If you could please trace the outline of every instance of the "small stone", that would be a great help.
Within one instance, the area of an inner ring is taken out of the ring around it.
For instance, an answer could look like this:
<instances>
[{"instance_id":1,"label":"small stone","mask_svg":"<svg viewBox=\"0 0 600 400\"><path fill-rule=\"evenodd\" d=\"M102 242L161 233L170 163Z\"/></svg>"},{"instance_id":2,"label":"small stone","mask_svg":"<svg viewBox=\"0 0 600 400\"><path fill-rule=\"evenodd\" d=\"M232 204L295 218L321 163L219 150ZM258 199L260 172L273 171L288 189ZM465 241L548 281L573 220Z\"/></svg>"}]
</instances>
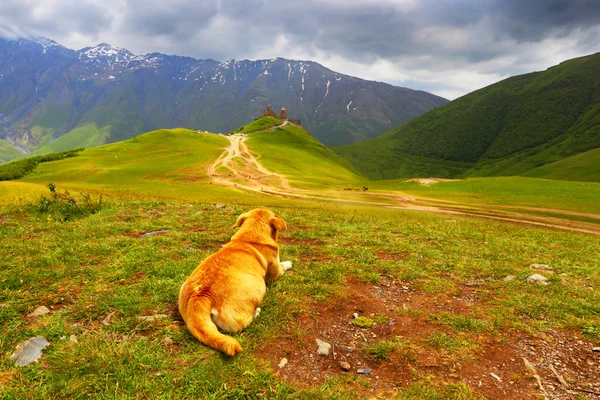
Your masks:
<instances>
[{"instance_id":1,"label":"small stone","mask_svg":"<svg viewBox=\"0 0 600 400\"><path fill-rule=\"evenodd\" d=\"M592 350L594 352L600 352L600 347L593 347Z\"/></svg>"},{"instance_id":2,"label":"small stone","mask_svg":"<svg viewBox=\"0 0 600 400\"><path fill-rule=\"evenodd\" d=\"M549 283L547 282L548 280L549 279L544 276L539 274L533 274L527 278L527 282L530 283L536 283L544 285L548 285Z\"/></svg>"},{"instance_id":3,"label":"small stone","mask_svg":"<svg viewBox=\"0 0 600 400\"><path fill-rule=\"evenodd\" d=\"M75 344L78 343L78 340L76 335L70 335L70 339L69 337L70 342Z\"/></svg>"},{"instance_id":4,"label":"small stone","mask_svg":"<svg viewBox=\"0 0 600 400\"><path fill-rule=\"evenodd\" d=\"M139 320L152 322L158 319L163 319L168 317L168 315L164 314L155 314L157 315L145 316L137 316L136 318Z\"/></svg>"},{"instance_id":5,"label":"small stone","mask_svg":"<svg viewBox=\"0 0 600 400\"><path fill-rule=\"evenodd\" d=\"M328 355L331 348L331 344L328 343L320 340L321 339L316 339L316 344L319 346L317 352L319 355L323 355L327 356Z\"/></svg>"},{"instance_id":6,"label":"small stone","mask_svg":"<svg viewBox=\"0 0 600 400\"><path fill-rule=\"evenodd\" d=\"M546 264L532 264L531 263L530 268L541 270L544 270L551 271L552 269L553 268Z\"/></svg>"},{"instance_id":7,"label":"small stone","mask_svg":"<svg viewBox=\"0 0 600 400\"><path fill-rule=\"evenodd\" d=\"M358 313L354 313L353 316L354 320L355 319L359 317Z\"/></svg>"},{"instance_id":8,"label":"small stone","mask_svg":"<svg viewBox=\"0 0 600 400\"><path fill-rule=\"evenodd\" d=\"M38 336L29 339L26 341L19 344L16 349L11 358L18 366L25 366L30 364L36 361L40 358L42 354L42 350L50 344L46 339L40 336Z\"/></svg>"},{"instance_id":9,"label":"small stone","mask_svg":"<svg viewBox=\"0 0 600 400\"><path fill-rule=\"evenodd\" d=\"M361 368L357 370L357 373L360 374L369 374L373 371L369 368Z\"/></svg>"},{"instance_id":10,"label":"small stone","mask_svg":"<svg viewBox=\"0 0 600 400\"><path fill-rule=\"evenodd\" d=\"M43 306L38 306L34 311L27 315L27 317L39 317L48 314L50 311L47 307Z\"/></svg>"},{"instance_id":11,"label":"small stone","mask_svg":"<svg viewBox=\"0 0 600 400\"><path fill-rule=\"evenodd\" d=\"M351 370L351 366L348 362L342 361L338 363L340 367L343 371L347 371L346 372Z\"/></svg>"},{"instance_id":12,"label":"small stone","mask_svg":"<svg viewBox=\"0 0 600 400\"><path fill-rule=\"evenodd\" d=\"M494 373L490 373L490 376L500 382L502 382L502 380L499 376Z\"/></svg>"},{"instance_id":13,"label":"small stone","mask_svg":"<svg viewBox=\"0 0 600 400\"><path fill-rule=\"evenodd\" d=\"M287 358L282 358L279 364L278 365L278 366L280 369L286 366L288 362Z\"/></svg>"},{"instance_id":14,"label":"small stone","mask_svg":"<svg viewBox=\"0 0 600 400\"><path fill-rule=\"evenodd\" d=\"M173 344L173 340L168 336L165 336L163 339L163 344L165 345L169 345Z\"/></svg>"},{"instance_id":15,"label":"small stone","mask_svg":"<svg viewBox=\"0 0 600 400\"><path fill-rule=\"evenodd\" d=\"M513 275L510 275L506 276L503 280L506 282L513 281L516 277Z\"/></svg>"}]
</instances>

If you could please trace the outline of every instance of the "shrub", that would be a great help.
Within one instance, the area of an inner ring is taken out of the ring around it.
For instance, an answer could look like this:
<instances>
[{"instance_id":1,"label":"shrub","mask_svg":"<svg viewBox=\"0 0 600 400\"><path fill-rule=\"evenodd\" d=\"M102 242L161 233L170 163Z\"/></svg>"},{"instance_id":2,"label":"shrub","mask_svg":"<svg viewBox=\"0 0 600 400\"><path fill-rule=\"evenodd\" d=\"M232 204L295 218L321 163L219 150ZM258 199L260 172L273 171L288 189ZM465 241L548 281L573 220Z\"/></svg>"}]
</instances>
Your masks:
<instances>
[{"instance_id":1,"label":"shrub","mask_svg":"<svg viewBox=\"0 0 600 400\"><path fill-rule=\"evenodd\" d=\"M84 194L80 193L81 198L77 199L66 190L62 193L58 192L54 183L49 183L48 187L50 191L50 197L42 195L37 206L39 212L43 214L49 214L49 219L52 218L62 222L67 222L75 219L84 217L96 213L102 209L104 204L102 193L97 199L93 199L90 194Z\"/></svg>"}]
</instances>

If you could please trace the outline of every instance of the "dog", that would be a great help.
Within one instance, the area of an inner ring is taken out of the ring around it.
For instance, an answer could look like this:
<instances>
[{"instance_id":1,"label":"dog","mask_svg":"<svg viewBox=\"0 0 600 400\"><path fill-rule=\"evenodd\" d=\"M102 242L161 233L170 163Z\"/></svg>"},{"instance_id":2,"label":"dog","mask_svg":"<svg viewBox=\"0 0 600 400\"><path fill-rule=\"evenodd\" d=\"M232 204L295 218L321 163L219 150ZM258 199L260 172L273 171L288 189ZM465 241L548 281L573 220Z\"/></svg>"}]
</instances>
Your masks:
<instances>
[{"instance_id":1,"label":"dog","mask_svg":"<svg viewBox=\"0 0 600 400\"><path fill-rule=\"evenodd\" d=\"M292 267L291 261L280 262L279 247L277 243L277 234L287 230L287 225L283 219L268 209L257 208L240 215L233 228L239 228L228 243L217 252L206 258L192 273L182 285L179 295L179 311L189 330L199 341L229 356L233 356L242 350L240 343L232 337L221 333L218 328L231 333L240 331L247 327L260 312L259 306L266 294L266 282L279 277Z\"/></svg>"}]
</instances>

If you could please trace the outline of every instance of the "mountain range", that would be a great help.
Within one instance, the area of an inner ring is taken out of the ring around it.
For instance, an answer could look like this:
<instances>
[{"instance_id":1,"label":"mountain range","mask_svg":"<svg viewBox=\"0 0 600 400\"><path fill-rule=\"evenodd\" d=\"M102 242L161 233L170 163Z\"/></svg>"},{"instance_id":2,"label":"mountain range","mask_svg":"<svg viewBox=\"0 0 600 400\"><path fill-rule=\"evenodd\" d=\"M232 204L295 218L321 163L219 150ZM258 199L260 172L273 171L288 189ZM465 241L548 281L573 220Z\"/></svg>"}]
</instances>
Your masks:
<instances>
[{"instance_id":1,"label":"mountain range","mask_svg":"<svg viewBox=\"0 0 600 400\"><path fill-rule=\"evenodd\" d=\"M596 149L600 148L600 53L563 62L544 71L515 76L468 94L445 105L428 112L376 138L359 143L333 147L338 154L350 161L354 168L372 179L386 179L416 177L438 177L449 178L479 176L521 175L547 178L582 180L600 180L600 159Z\"/></svg>"},{"instance_id":2,"label":"mountain range","mask_svg":"<svg viewBox=\"0 0 600 400\"><path fill-rule=\"evenodd\" d=\"M39 153L91 146L122 140L154 129L176 127L215 132L229 132L261 115L267 104L272 104L275 110L285 106L289 118L300 119L305 128L326 145L350 143L374 137L427 111L444 104L448 101L429 93L356 78L334 72L315 62L282 59L229 61L223 62L155 53L140 55L104 43L75 51L46 38L34 38L10 40L0 38L0 162L31 152Z\"/></svg>"}]
</instances>

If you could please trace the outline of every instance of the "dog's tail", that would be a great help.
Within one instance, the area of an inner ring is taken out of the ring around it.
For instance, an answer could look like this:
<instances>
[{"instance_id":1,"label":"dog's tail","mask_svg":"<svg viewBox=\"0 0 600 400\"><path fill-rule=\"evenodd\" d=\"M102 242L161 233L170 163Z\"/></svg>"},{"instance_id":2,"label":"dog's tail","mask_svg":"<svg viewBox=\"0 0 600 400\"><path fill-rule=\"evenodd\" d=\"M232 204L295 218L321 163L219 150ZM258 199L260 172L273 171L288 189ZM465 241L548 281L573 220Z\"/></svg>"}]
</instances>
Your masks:
<instances>
[{"instance_id":1,"label":"dog's tail","mask_svg":"<svg viewBox=\"0 0 600 400\"><path fill-rule=\"evenodd\" d=\"M190 332L199 340L203 343L232 357L242 350L240 343L235 339L220 332L214 323L211 318L211 308L210 299L206 297L194 297L187 300L185 311L180 308L181 313Z\"/></svg>"}]
</instances>

